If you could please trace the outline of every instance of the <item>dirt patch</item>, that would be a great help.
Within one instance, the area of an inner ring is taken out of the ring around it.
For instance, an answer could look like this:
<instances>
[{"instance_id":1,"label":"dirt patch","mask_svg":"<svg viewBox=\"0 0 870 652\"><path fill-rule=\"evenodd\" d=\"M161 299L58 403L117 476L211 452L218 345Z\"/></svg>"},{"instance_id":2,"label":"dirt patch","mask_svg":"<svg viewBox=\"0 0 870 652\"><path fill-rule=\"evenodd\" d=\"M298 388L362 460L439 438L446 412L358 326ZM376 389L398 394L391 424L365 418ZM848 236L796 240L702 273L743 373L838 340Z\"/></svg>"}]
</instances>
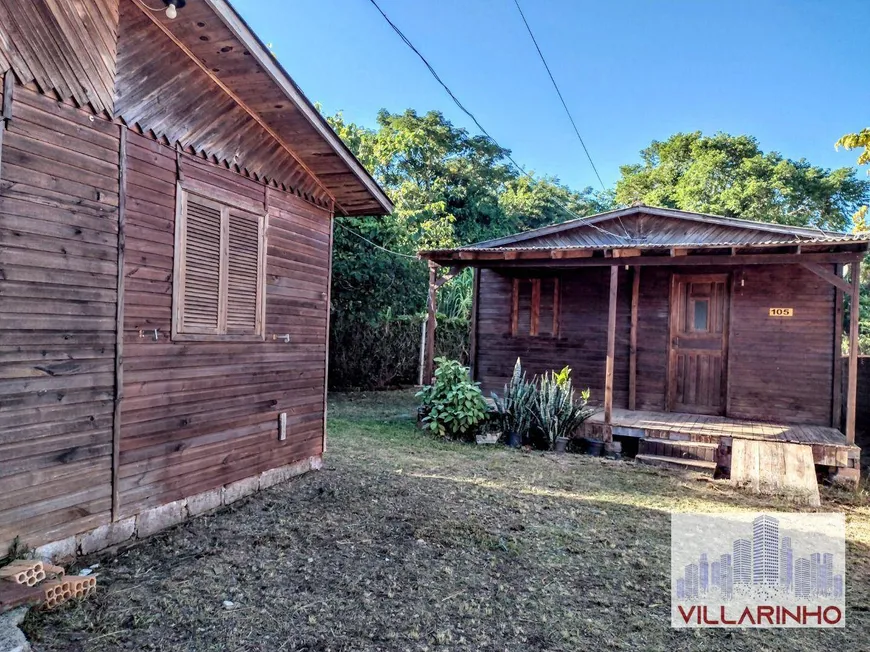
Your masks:
<instances>
[{"instance_id":1,"label":"dirt patch","mask_svg":"<svg viewBox=\"0 0 870 652\"><path fill-rule=\"evenodd\" d=\"M870 592L870 512L862 496L825 493L822 509L846 511L849 545L847 630L843 631L675 631L669 627L669 511L791 509L771 501L740 494L724 484L636 466L576 456L558 457L434 441L414 429L411 392L338 395L331 400L328 448L324 469L167 531L116 556L99 559L101 589L94 598L47 613L31 613L24 626L36 650L261 650L265 651L454 650L795 650L866 649Z\"/></svg>"}]
</instances>

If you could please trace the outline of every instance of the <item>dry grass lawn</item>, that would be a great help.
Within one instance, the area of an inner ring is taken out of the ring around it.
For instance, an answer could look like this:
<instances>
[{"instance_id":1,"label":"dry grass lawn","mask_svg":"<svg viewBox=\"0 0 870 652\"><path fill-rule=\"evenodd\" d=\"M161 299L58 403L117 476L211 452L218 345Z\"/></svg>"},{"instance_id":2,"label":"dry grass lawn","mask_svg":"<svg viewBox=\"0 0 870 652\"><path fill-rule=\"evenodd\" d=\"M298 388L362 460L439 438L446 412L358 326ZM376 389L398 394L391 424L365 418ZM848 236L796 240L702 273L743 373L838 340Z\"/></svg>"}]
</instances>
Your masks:
<instances>
[{"instance_id":1,"label":"dry grass lawn","mask_svg":"<svg viewBox=\"0 0 870 652\"><path fill-rule=\"evenodd\" d=\"M578 456L555 456L437 442L414 429L411 393L336 395L331 402L328 451L323 469L176 528L113 556L98 558L101 589L95 597L50 613L31 613L25 626L36 651L123 650L259 650L266 651L459 650L492 651L681 650L806 651L870 649L870 508L864 495L824 494L823 509L845 511L849 544L847 629L843 630L671 630L669 623L669 511L782 510L785 506L736 492L724 484L638 466Z\"/></svg>"}]
</instances>

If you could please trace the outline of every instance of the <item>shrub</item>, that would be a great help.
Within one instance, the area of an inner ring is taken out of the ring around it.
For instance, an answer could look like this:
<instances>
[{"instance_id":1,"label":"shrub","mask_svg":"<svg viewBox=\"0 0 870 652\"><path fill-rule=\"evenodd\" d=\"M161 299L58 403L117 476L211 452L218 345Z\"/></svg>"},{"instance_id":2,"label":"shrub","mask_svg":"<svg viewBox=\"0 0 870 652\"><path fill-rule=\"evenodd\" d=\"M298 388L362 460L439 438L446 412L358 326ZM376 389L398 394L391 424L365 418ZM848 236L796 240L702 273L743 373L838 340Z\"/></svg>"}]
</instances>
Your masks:
<instances>
[{"instance_id":1,"label":"shrub","mask_svg":"<svg viewBox=\"0 0 870 652\"><path fill-rule=\"evenodd\" d=\"M422 423L432 432L448 438L469 440L473 438L478 427L486 419L486 405L478 383L471 382L469 378L469 370L456 360L440 357L435 360L437 367L434 373L434 383L423 388L416 396L420 398L425 416Z\"/></svg>"},{"instance_id":2,"label":"shrub","mask_svg":"<svg viewBox=\"0 0 870 652\"><path fill-rule=\"evenodd\" d=\"M590 393L588 389L582 391L578 401L570 377L570 368L566 367L559 372L549 372L540 377L532 410L533 423L543 436L546 447L553 448L558 437L571 437L587 418L595 411L587 406Z\"/></svg>"},{"instance_id":3,"label":"shrub","mask_svg":"<svg viewBox=\"0 0 870 652\"><path fill-rule=\"evenodd\" d=\"M504 386L504 394L501 400L494 391L491 395L495 403L499 422L504 432L515 432L520 434L523 439L527 438L531 427L532 413L532 408L535 401L536 391L534 383L527 381L526 376L522 369L521 361L518 357L510 382Z\"/></svg>"}]
</instances>

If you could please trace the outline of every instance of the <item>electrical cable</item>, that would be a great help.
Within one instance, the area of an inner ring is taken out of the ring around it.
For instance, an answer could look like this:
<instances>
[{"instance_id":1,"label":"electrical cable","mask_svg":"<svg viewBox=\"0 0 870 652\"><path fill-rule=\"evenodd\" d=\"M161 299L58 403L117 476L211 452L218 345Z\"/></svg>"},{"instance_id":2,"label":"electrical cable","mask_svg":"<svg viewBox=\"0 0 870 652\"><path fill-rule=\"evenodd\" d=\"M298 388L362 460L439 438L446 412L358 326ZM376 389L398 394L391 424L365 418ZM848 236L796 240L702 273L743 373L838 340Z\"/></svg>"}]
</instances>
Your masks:
<instances>
[{"instance_id":1,"label":"electrical cable","mask_svg":"<svg viewBox=\"0 0 870 652\"><path fill-rule=\"evenodd\" d=\"M387 15L375 0L370 0L371 3L400 38L421 60L436 80L445 90L460 110L468 116L482 133L495 145L505 152L505 156L523 176L535 181L536 179L514 160L510 153L497 142L482 125L471 111L466 108L453 92L441 78L426 58L413 44ZM567 214L578 220L584 220L583 216L578 215L554 197L553 203L560 207ZM588 224L591 228L622 241L627 241L626 237L608 231L594 224Z\"/></svg>"},{"instance_id":2,"label":"electrical cable","mask_svg":"<svg viewBox=\"0 0 870 652\"><path fill-rule=\"evenodd\" d=\"M358 233L336 221L335 224L340 228L362 240L375 247L386 252L394 255L416 260L420 259L416 256L394 251L386 248L366 238Z\"/></svg>"}]
</instances>

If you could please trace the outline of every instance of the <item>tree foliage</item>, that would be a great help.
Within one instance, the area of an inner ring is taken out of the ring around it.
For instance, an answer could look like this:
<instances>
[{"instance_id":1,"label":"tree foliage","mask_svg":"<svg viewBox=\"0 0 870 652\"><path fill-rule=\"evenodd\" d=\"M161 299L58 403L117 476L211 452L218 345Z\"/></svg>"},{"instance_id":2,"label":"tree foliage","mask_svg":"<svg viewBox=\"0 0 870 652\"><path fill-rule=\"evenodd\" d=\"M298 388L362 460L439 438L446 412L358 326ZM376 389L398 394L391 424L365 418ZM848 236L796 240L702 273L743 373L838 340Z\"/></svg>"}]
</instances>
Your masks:
<instances>
[{"instance_id":1,"label":"tree foliage","mask_svg":"<svg viewBox=\"0 0 870 652\"><path fill-rule=\"evenodd\" d=\"M836 148L842 147L847 150L862 149L857 161L858 165L865 165L870 164L870 128L866 128L856 133L847 134L840 138L835 145ZM870 170L867 174L870 175Z\"/></svg>"},{"instance_id":2,"label":"tree foliage","mask_svg":"<svg viewBox=\"0 0 870 652\"><path fill-rule=\"evenodd\" d=\"M789 160L775 152L764 153L755 138L745 135L737 136L721 133L708 136L695 132L675 134L664 141L655 141L641 152L642 163L621 167L622 175L616 186L616 202L626 206L639 201L647 204L798 226L814 226L824 229L845 230L849 228L851 215L870 199L870 182L858 179L851 168L829 170L814 166L805 160Z\"/></svg>"},{"instance_id":3,"label":"tree foliage","mask_svg":"<svg viewBox=\"0 0 870 652\"><path fill-rule=\"evenodd\" d=\"M384 252L352 235L345 227L392 251L413 255L420 249L446 247L480 241L608 209L613 205L612 194L572 190L554 178L527 177L515 170L507 158L509 153L484 136L475 136L451 124L441 113L433 111L421 115L411 109L399 114L381 110L377 117L377 128L367 129L346 121L341 114L328 118L332 126L391 197L396 209L389 217L339 218L335 236L333 305L336 311L375 320L385 315L408 314L425 310L427 272L424 263ZM471 295L468 278L451 281ZM457 309L463 302L461 297L456 298Z\"/></svg>"}]
</instances>

